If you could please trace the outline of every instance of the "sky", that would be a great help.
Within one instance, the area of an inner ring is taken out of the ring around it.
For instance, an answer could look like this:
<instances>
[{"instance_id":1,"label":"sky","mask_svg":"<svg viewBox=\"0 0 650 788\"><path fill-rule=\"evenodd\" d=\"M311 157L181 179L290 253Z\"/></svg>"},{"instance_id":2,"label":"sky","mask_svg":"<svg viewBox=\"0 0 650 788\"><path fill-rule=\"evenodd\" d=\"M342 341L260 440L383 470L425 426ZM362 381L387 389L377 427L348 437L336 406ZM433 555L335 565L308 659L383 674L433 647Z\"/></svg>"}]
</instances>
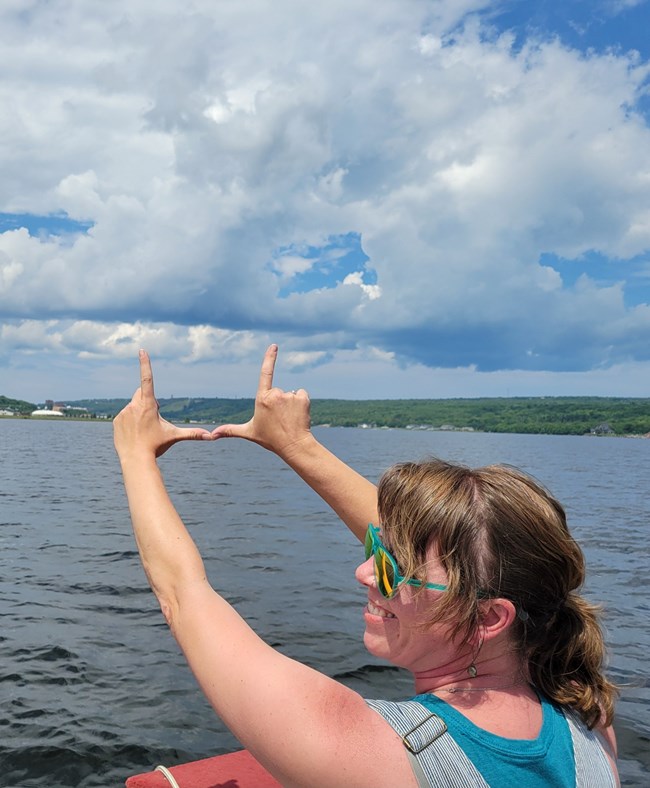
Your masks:
<instances>
[{"instance_id":1,"label":"sky","mask_svg":"<svg viewBox=\"0 0 650 788\"><path fill-rule=\"evenodd\" d=\"M357 398L596 395L650 397L650 0L328 0L324 4L282 0L2 0L0 21L0 395L35 401L130 396L138 383L137 350L150 350L158 396L252 397L263 352L272 341L281 347L275 383L286 389L305 387L313 397Z\"/></svg>"}]
</instances>

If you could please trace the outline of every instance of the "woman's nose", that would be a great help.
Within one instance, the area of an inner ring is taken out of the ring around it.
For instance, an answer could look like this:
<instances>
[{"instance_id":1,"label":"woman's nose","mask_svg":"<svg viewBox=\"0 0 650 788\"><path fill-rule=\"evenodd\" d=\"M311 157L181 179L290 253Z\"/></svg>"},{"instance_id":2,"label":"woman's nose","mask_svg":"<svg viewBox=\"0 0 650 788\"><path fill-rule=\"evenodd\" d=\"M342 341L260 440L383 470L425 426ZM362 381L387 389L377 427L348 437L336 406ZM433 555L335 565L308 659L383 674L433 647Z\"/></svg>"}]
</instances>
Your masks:
<instances>
[{"instance_id":1,"label":"woman's nose","mask_svg":"<svg viewBox=\"0 0 650 788\"><path fill-rule=\"evenodd\" d=\"M374 557L372 556L366 560L366 561L359 565L355 571L355 577L359 583L367 587L374 587L376 584L374 569Z\"/></svg>"}]
</instances>

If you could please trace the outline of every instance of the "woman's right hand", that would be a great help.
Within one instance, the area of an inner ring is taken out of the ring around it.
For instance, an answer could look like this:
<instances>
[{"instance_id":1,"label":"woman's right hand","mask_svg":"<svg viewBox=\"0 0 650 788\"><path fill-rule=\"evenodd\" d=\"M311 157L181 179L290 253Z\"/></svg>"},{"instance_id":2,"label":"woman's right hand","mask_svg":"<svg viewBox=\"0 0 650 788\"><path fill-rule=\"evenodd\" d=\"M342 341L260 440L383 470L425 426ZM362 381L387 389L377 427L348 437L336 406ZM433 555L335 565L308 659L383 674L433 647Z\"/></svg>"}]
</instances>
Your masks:
<instances>
[{"instance_id":1,"label":"woman's right hand","mask_svg":"<svg viewBox=\"0 0 650 788\"><path fill-rule=\"evenodd\" d=\"M356 472L317 441L310 430L310 401L306 391L286 392L273 386L273 376L278 350L277 345L271 345L267 350L262 364L253 418L249 422L239 425L227 424L217 427L212 433L212 438L238 437L254 442L275 453L282 459L329 505L363 544L368 522L377 522L377 493L374 485Z\"/></svg>"},{"instance_id":2,"label":"woman's right hand","mask_svg":"<svg viewBox=\"0 0 650 788\"><path fill-rule=\"evenodd\" d=\"M304 389L288 392L273 386L273 376L279 346L273 344L267 349L262 363L253 418L245 424L224 424L216 428L211 434L215 439L236 437L252 441L275 453L287 461L298 448L301 442L311 437L310 426L310 397Z\"/></svg>"}]
</instances>

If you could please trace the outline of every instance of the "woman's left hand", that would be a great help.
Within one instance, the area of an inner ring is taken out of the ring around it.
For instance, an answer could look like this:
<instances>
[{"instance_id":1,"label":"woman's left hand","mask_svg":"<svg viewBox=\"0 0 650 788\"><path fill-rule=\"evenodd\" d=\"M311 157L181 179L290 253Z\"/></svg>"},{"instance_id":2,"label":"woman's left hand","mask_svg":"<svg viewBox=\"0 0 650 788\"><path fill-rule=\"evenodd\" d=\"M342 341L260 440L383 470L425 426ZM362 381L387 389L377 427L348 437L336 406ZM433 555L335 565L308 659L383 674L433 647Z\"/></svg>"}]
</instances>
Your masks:
<instances>
[{"instance_id":1,"label":"woman's left hand","mask_svg":"<svg viewBox=\"0 0 650 788\"><path fill-rule=\"evenodd\" d=\"M153 377L150 359L145 350L139 352L141 384L130 402L114 419L114 441L117 452L121 460L132 454L160 456L175 443L185 440L215 440L208 430L200 428L180 428L160 417L158 403L154 394Z\"/></svg>"}]
</instances>

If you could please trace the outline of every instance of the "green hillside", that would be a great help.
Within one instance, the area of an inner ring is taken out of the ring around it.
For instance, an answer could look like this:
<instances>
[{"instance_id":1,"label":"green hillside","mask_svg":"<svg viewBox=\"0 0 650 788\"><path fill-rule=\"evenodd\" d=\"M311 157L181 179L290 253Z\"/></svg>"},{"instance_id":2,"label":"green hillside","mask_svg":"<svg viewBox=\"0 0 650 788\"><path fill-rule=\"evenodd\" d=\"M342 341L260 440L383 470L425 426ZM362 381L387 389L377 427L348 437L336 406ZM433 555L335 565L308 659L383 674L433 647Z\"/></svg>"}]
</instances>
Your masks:
<instances>
[{"instance_id":1,"label":"green hillside","mask_svg":"<svg viewBox=\"0 0 650 788\"><path fill-rule=\"evenodd\" d=\"M36 405L27 401L12 399L2 395L0 395L0 410L6 410L11 411L14 413L25 414L30 413L36 409Z\"/></svg>"},{"instance_id":2,"label":"green hillside","mask_svg":"<svg viewBox=\"0 0 650 788\"><path fill-rule=\"evenodd\" d=\"M391 400L359 401L315 400L312 410L313 422L355 426L361 422L380 427L430 426L484 431L553 434L584 434L600 427L603 433L608 433L607 426L615 435L650 433L650 399L582 397L544 398L493 398L426 400Z\"/></svg>"},{"instance_id":3,"label":"green hillside","mask_svg":"<svg viewBox=\"0 0 650 788\"><path fill-rule=\"evenodd\" d=\"M312 401L312 423L354 427L363 424L376 427L466 429L495 432L557 434L586 434L596 430L600 434L645 434L650 432L650 398L555 397L499 398L416 400L351 400L317 399ZM160 399L161 413L168 419L178 422L202 421L215 424L245 422L252 416L254 399L190 398ZM127 399L83 400L68 404L86 407L92 414L113 416L127 403Z\"/></svg>"},{"instance_id":4,"label":"green hillside","mask_svg":"<svg viewBox=\"0 0 650 788\"><path fill-rule=\"evenodd\" d=\"M158 400L161 412L167 419L180 422L187 421L203 421L217 423L243 421L248 420L252 414L254 405L254 399L198 398L171 398ZM79 407L83 407L96 416L114 416L130 401L125 398L114 399L86 399L67 403Z\"/></svg>"}]
</instances>

